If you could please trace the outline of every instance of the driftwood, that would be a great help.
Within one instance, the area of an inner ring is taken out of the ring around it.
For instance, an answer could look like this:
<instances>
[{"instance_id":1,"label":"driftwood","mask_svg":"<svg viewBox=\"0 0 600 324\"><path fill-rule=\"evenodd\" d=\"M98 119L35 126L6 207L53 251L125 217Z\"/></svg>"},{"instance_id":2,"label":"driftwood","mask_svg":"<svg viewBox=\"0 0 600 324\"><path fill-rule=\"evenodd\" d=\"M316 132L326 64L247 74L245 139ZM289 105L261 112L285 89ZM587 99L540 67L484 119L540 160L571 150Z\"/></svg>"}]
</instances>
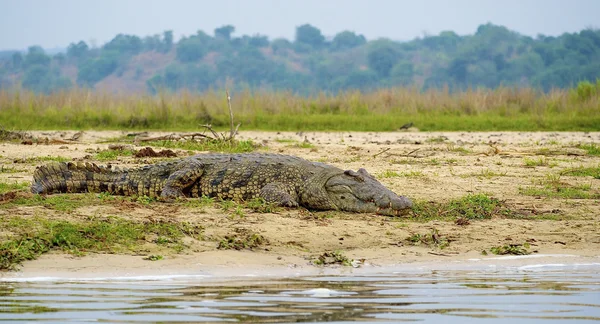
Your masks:
<instances>
[{"instance_id":1,"label":"driftwood","mask_svg":"<svg viewBox=\"0 0 600 324\"><path fill-rule=\"evenodd\" d=\"M227 100L229 112L230 120L230 129L229 134L216 132L212 127L213 126L209 124L199 125L209 131L211 135L207 135L205 132L199 133L199 132L183 134L178 134L174 133L167 135L151 137L136 137L134 142L164 141L163 140L169 141L176 140L195 140L198 138L208 141L233 141L238 132L241 123L234 127L233 111L231 104L231 98L228 90L226 90Z\"/></svg>"}]
</instances>

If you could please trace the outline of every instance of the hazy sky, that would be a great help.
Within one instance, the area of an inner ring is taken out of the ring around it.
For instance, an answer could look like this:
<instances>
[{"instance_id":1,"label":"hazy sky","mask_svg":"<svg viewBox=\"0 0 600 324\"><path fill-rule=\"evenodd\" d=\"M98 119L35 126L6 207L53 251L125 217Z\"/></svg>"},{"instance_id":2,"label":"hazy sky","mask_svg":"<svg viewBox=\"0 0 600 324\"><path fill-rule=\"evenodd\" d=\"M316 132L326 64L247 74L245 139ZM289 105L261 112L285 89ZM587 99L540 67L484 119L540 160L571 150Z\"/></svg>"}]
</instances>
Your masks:
<instances>
[{"instance_id":1,"label":"hazy sky","mask_svg":"<svg viewBox=\"0 0 600 324\"><path fill-rule=\"evenodd\" d=\"M462 35L474 33L478 25L491 22L533 37L539 34L554 35L578 31L587 27L600 28L600 0L385 0L171 0L167 1L151 0L0 0L0 49L24 49L31 45L40 45L46 48L66 47L69 43L81 40L102 45L119 33L147 36L167 30L173 30L177 40L182 35L190 35L200 29L212 35L214 28L227 24L235 25L237 35L263 34L272 38L283 37L293 40L296 26L308 23L320 28L325 36L332 36L343 30L351 30L363 34L369 39L385 37L397 40L410 40L425 33L434 35L444 30L452 30Z\"/></svg>"}]
</instances>

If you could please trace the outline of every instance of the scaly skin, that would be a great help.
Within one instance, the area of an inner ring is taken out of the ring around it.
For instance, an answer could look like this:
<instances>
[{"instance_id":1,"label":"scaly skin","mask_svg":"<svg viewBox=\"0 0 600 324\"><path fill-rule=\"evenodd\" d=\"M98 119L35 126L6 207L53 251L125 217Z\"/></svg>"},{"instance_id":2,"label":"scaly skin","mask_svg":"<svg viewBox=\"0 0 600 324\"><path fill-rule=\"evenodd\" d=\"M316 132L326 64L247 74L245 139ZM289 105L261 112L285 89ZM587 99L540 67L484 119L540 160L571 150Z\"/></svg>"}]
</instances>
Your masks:
<instances>
[{"instance_id":1,"label":"scaly skin","mask_svg":"<svg viewBox=\"0 0 600 324\"><path fill-rule=\"evenodd\" d=\"M203 154L177 160L150 165L135 169L126 169L120 170L88 163L54 163L39 167L35 171L31 191L38 194L48 194L60 192L106 192L118 195L143 195L168 199L180 197L199 197L204 196L241 201L259 197L281 206L294 207L300 206L317 210L335 210L392 215L402 214L413 206L408 198L398 195L386 188L365 170L361 168L357 171L343 170L327 164L312 162L297 157L285 155L249 153L251 154Z\"/></svg>"}]
</instances>

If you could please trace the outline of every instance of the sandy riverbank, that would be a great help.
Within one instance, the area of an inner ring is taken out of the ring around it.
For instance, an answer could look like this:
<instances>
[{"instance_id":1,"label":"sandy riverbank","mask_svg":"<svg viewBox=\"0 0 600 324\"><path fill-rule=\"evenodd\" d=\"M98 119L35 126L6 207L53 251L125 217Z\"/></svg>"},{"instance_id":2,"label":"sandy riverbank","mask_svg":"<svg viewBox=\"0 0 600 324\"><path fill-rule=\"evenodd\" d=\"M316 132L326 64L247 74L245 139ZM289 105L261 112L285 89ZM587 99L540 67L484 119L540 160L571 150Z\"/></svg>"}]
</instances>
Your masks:
<instances>
[{"instance_id":1,"label":"sandy riverbank","mask_svg":"<svg viewBox=\"0 0 600 324\"><path fill-rule=\"evenodd\" d=\"M273 269L301 269L318 271L308 262L326 251L340 250L351 259L363 260L368 267L435 262L453 262L494 256L481 256L482 251L498 245L527 243L534 254L577 255L591 262L600 256L600 202L597 198L587 199L551 198L521 193L524 187L542 187L545 180L553 176L566 187L581 187L592 196L600 192L600 180L589 176L573 176L563 172L575 168L600 166L600 156L592 156L576 146L582 143L600 143L600 133L428 133L412 132L380 133L301 133L241 132L240 139L250 139L264 146L262 151L295 155L315 161L325 162L347 169L365 168L391 189L419 201L447 201L475 193L486 193L501 200L512 209L522 211L522 219L473 220L467 225L458 225L453 222L437 220L426 222L411 219L342 213L312 214L304 210L286 209L273 213L245 212L244 217L230 217L230 213L217 209L197 210L172 206L166 203L128 206L84 206L67 213L40 206L20 206L0 209L0 217L42 217L73 220L111 215L135 220L162 219L200 223L204 228L204 240L188 239L189 249L181 254L165 255L164 261L146 261L143 256L91 254L79 257L57 253L48 254L35 261L26 262L19 273L0 274L4 276L16 276L59 273L147 273L199 271L226 272L232 269L259 271ZM34 132L35 136L59 140L39 145L23 145L16 143L0 143L0 165L20 169L14 173L0 173L0 182L29 181L36 164L20 162L32 157L55 156L94 162L89 150L107 149L106 139L122 136L123 132L84 132L76 142L68 140L75 132L65 132ZM254 251L225 251L216 249L218 240L226 235L242 232L260 233L269 243ZM442 249L424 244L411 244L406 239L416 234L426 235L435 230L449 243ZM110 163L127 167L152 162L152 159L135 159L131 157L120 157ZM573 257L564 257L556 262L569 262ZM398 176L383 177L386 172ZM11 233L0 233L1 237L8 237ZM307 141L310 145L296 145Z\"/></svg>"}]
</instances>

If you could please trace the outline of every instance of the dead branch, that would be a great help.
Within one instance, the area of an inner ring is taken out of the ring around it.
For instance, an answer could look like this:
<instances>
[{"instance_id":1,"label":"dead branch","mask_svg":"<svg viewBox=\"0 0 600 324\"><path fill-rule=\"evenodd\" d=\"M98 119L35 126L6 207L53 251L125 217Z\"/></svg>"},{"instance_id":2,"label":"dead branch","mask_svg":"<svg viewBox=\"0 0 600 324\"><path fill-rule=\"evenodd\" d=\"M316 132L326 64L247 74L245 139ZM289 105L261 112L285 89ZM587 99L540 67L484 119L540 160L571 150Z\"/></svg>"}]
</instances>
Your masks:
<instances>
[{"instance_id":1,"label":"dead branch","mask_svg":"<svg viewBox=\"0 0 600 324\"><path fill-rule=\"evenodd\" d=\"M226 140L232 140L234 137L237 131L237 129L234 130L234 126L233 115L231 104L231 98L229 94L228 90L226 90L227 99L229 112L230 116L230 134L228 139Z\"/></svg>"},{"instance_id":2,"label":"dead branch","mask_svg":"<svg viewBox=\"0 0 600 324\"><path fill-rule=\"evenodd\" d=\"M376 157L390 150L391 148L388 147L388 148L383 149L383 150L378 153L377 152L374 156L373 154L373 157Z\"/></svg>"},{"instance_id":3,"label":"dead branch","mask_svg":"<svg viewBox=\"0 0 600 324\"><path fill-rule=\"evenodd\" d=\"M212 136L202 133L175 134L175 133L167 135L152 137L136 137L134 142L139 143L139 142L180 140L185 139L190 139L194 140L198 137L208 141L232 141L238 133L238 130L241 125L241 122L234 128L233 112L231 104L231 100L228 89L226 91L227 99L230 118L230 131L228 136L226 133L219 133L213 129L211 124L199 125L205 129L205 130L210 132Z\"/></svg>"}]
</instances>

